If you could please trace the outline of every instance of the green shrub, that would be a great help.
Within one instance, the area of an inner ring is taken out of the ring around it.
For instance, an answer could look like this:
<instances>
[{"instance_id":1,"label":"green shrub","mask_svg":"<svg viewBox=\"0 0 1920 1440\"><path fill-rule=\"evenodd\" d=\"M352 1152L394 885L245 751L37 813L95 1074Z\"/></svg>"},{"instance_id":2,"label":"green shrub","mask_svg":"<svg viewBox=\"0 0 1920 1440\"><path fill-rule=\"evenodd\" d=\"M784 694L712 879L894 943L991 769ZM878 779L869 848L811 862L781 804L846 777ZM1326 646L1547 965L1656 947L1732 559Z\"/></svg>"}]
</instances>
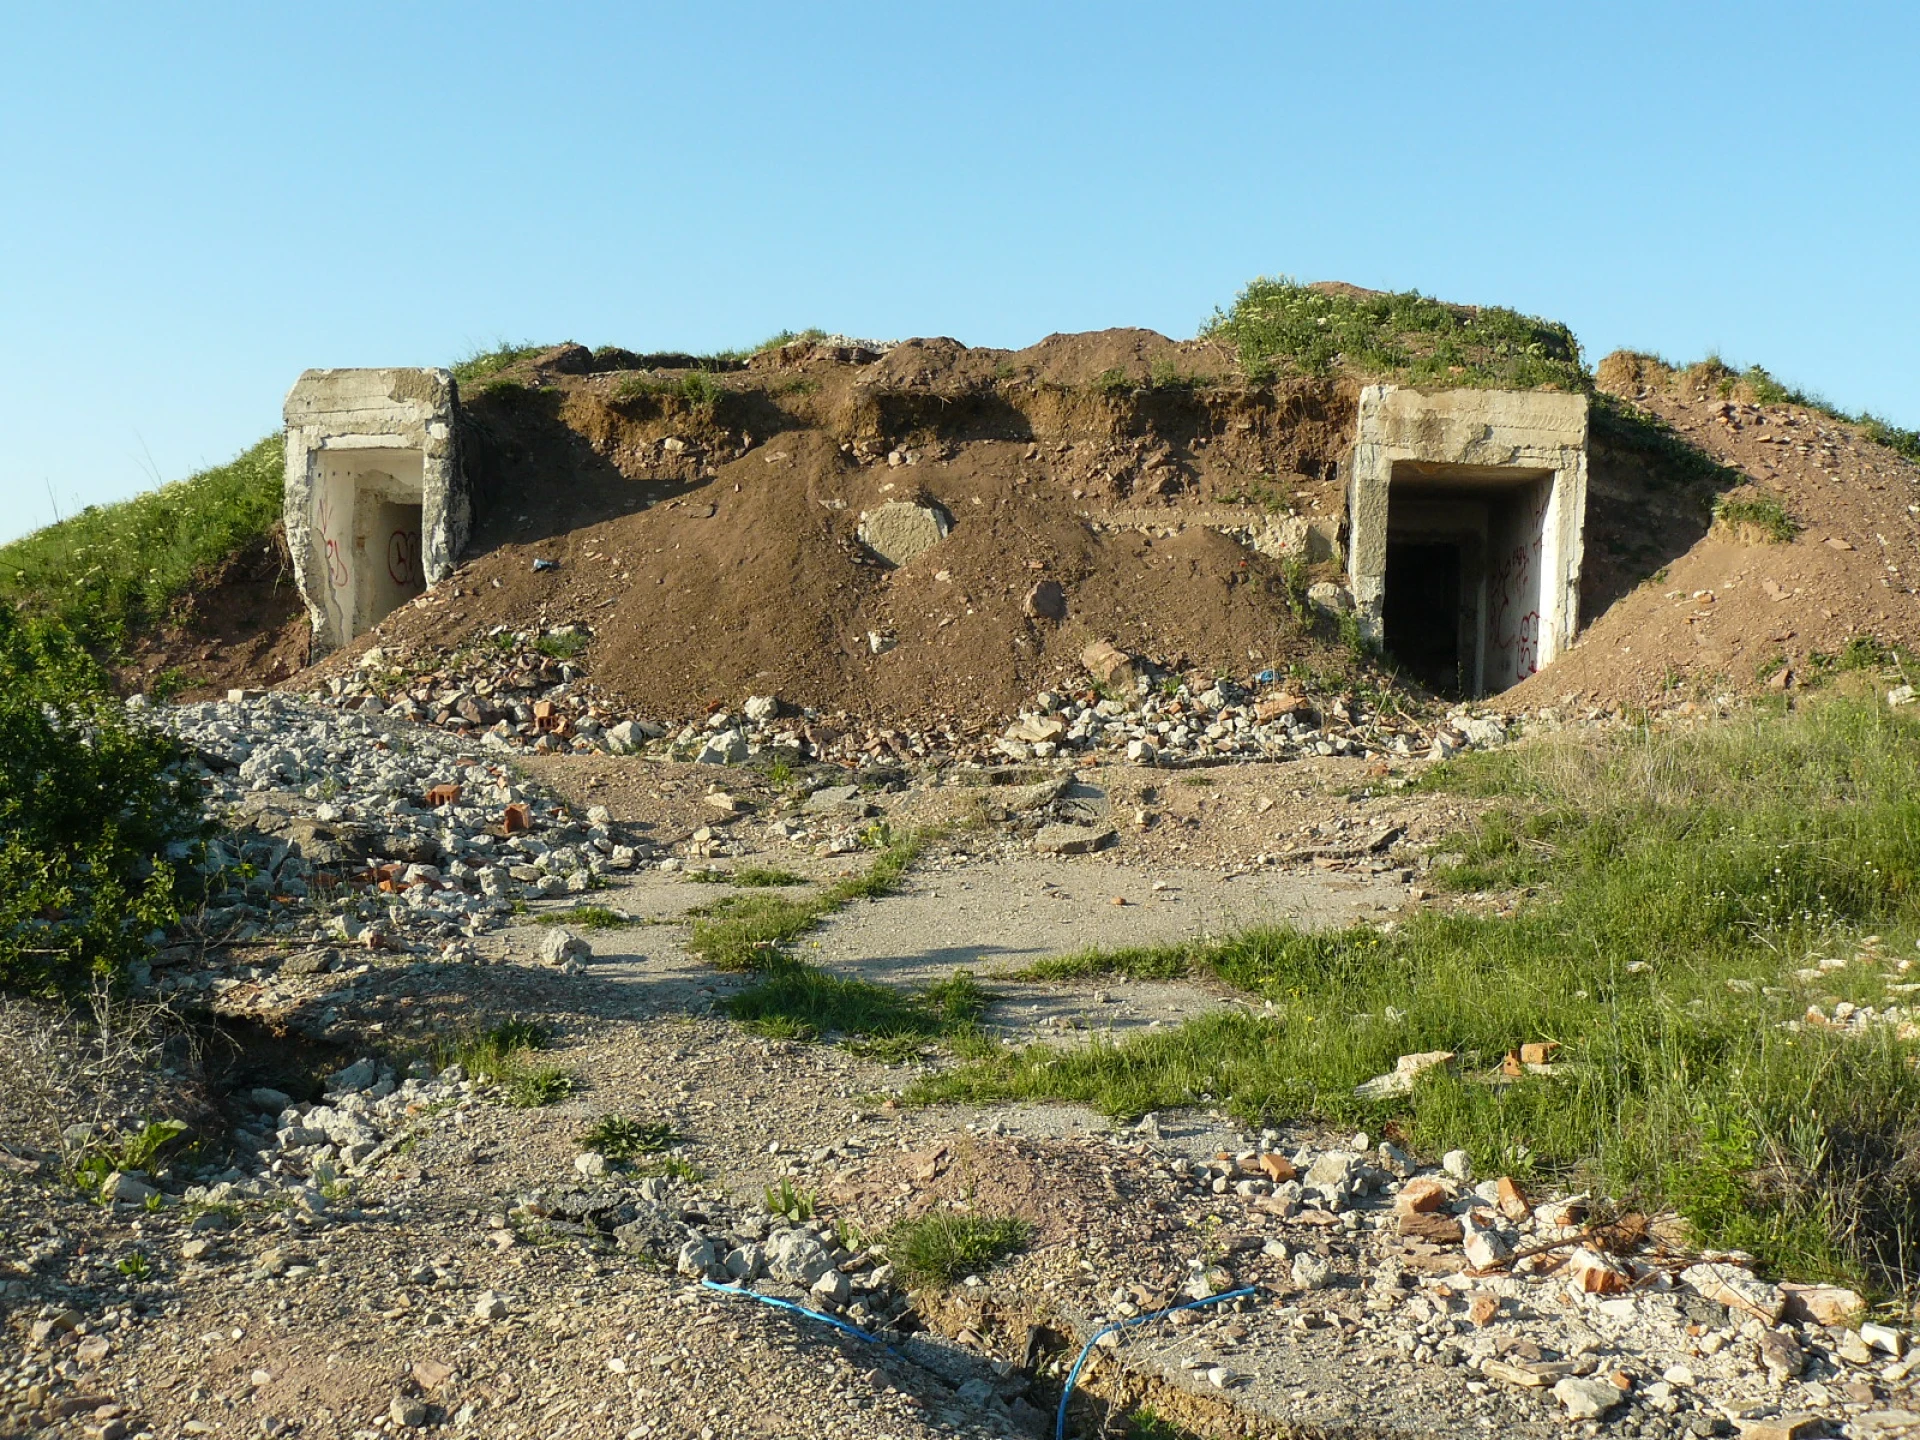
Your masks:
<instances>
[{"instance_id":1,"label":"green shrub","mask_svg":"<svg viewBox=\"0 0 1920 1440\"><path fill-rule=\"evenodd\" d=\"M667 1122L645 1121L614 1115L601 1116L578 1142L581 1148L599 1153L616 1162L630 1161L640 1156L663 1152L684 1139Z\"/></svg>"},{"instance_id":2,"label":"green shrub","mask_svg":"<svg viewBox=\"0 0 1920 1440\"><path fill-rule=\"evenodd\" d=\"M95 976L111 979L149 952L154 934L175 923L190 892L195 843L204 835L196 787L173 765L178 753L169 740L129 719L76 637L54 621L24 618L0 602L0 987L44 996L84 989Z\"/></svg>"}]
</instances>

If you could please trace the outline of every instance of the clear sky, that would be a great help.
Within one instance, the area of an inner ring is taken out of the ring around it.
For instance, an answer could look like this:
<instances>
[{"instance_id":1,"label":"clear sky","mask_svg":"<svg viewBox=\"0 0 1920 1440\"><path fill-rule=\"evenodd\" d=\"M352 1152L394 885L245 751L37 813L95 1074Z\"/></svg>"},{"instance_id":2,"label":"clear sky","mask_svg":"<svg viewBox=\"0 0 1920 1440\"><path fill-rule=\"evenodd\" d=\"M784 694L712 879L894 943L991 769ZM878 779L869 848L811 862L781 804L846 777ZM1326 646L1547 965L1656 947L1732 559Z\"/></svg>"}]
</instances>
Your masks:
<instances>
[{"instance_id":1,"label":"clear sky","mask_svg":"<svg viewBox=\"0 0 1920 1440\"><path fill-rule=\"evenodd\" d=\"M1685 360L1712 350L1901 424L1920 427L1920 4L1042 4L703 4L57 5L0 3L0 539L226 458L277 426L285 389L305 366L445 363L505 338L711 350L810 325L876 338L945 333L974 344L1021 346L1052 332L1137 324L1185 337L1252 276L1283 273L1511 306L1570 322L1593 360L1623 344Z\"/></svg>"}]
</instances>

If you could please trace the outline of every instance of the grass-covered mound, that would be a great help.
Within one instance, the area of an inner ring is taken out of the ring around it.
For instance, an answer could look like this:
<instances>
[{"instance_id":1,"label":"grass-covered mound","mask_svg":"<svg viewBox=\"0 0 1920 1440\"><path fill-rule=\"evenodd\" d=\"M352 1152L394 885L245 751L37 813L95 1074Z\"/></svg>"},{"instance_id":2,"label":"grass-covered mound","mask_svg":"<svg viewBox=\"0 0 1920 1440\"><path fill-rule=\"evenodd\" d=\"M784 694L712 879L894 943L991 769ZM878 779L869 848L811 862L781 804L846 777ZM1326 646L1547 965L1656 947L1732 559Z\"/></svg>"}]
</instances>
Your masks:
<instances>
[{"instance_id":1,"label":"grass-covered mound","mask_svg":"<svg viewBox=\"0 0 1920 1440\"><path fill-rule=\"evenodd\" d=\"M1420 385L1583 390L1589 386L1578 343L1567 326L1504 308L1450 305L1413 292L1371 292L1347 287L1306 285L1283 277L1254 279L1240 293L1229 310L1215 314L1202 333L1237 349L1243 370L1252 377L1341 374Z\"/></svg>"}]
</instances>

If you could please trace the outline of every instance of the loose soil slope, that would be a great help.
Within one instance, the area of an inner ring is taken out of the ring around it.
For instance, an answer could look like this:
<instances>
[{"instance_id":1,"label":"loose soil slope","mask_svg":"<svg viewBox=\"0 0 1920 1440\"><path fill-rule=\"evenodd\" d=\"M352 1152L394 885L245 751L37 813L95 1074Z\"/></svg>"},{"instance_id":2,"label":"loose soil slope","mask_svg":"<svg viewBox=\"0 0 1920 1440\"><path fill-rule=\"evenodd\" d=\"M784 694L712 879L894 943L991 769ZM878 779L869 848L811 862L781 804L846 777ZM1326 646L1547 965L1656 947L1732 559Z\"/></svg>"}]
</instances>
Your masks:
<instances>
[{"instance_id":1,"label":"loose soil slope","mask_svg":"<svg viewBox=\"0 0 1920 1440\"><path fill-rule=\"evenodd\" d=\"M1291 380L1252 386L1233 378L1233 357L1215 347L1131 330L1050 338L1022 352L970 348L945 339L907 341L883 354L811 342L766 352L722 374L571 345L528 358L463 396L477 520L467 563L441 594L390 618L364 645L456 649L498 624L520 629L573 622L592 627L589 667L596 686L655 716L678 717L753 693L879 717L993 719L1049 683L1075 675L1086 643L1105 638L1178 666L1244 674L1301 660L1323 669L1352 663L1325 633L1317 639L1290 611L1284 565L1197 521L1261 527L1293 511L1334 531L1357 387L1349 380ZM897 570L878 562L856 538L861 514L895 499L939 505L955 522L946 540ZM1063 620L1027 614L1028 591L1048 579L1066 591ZM872 635L895 642L875 655Z\"/></svg>"},{"instance_id":2,"label":"loose soil slope","mask_svg":"<svg viewBox=\"0 0 1920 1440\"><path fill-rule=\"evenodd\" d=\"M1920 465L1864 437L1859 426L1797 404L1758 404L1730 372L1710 364L1677 371L1643 357L1620 353L1600 363L1598 388L1671 427L1671 436L1726 468L1718 475L1637 433L1638 450L1614 438L1622 428L1597 411L1583 612L1595 617L1571 654L1507 694L1514 707L1546 705L1569 693L1611 703L1639 703L1704 687L1790 687L1830 668L1857 638L1856 657L1893 645L1920 649L1920 609L1914 583L1920 572ZM1770 496L1799 526L1791 541L1775 544L1753 528L1708 522L1714 494L1736 501ZM1647 564L1664 553L1671 562L1647 575Z\"/></svg>"}]
</instances>

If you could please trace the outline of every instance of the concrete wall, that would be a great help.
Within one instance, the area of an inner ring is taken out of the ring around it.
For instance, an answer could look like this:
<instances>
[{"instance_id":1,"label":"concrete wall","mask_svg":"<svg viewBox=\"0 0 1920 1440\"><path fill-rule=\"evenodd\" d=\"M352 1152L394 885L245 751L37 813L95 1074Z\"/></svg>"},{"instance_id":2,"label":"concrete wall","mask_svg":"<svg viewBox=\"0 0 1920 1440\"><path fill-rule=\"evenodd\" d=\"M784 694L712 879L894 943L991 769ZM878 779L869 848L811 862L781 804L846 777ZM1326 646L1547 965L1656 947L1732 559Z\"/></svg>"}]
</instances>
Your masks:
<instances>
[{"instance_id":1,"label":"concrete wall","mask_svg":"<svg viewBox=\"0 0 1920 1440\"><path fill-rule=\"evenodd\" d=\"M295 383L286 400L285 524L298 585L313 624L316 655L334 649L372 626L393 608L449 575L469 532L470 502L455 446L456 387L448 371L437 369L309 370Z\"/></svg>"},{"instance_id":2,"label":"concrete wall","mask_svg":"<svg viewBox=\"0 0 1920 1440\"><path fill-rule=\"evenodd\" d=\"M1349 483L1349 580L1363 633L1379 642L1395 494L1404 504L1430 507L1443 502L1487 504L1487 598L1479 661L1480 689L1501 690L1548 664L1571 643L1576 634L1587 472L1588 404L1585 395L1469 389L1432 392L1378 384L1362 389Z\"/></svg>"}]
</instances>

